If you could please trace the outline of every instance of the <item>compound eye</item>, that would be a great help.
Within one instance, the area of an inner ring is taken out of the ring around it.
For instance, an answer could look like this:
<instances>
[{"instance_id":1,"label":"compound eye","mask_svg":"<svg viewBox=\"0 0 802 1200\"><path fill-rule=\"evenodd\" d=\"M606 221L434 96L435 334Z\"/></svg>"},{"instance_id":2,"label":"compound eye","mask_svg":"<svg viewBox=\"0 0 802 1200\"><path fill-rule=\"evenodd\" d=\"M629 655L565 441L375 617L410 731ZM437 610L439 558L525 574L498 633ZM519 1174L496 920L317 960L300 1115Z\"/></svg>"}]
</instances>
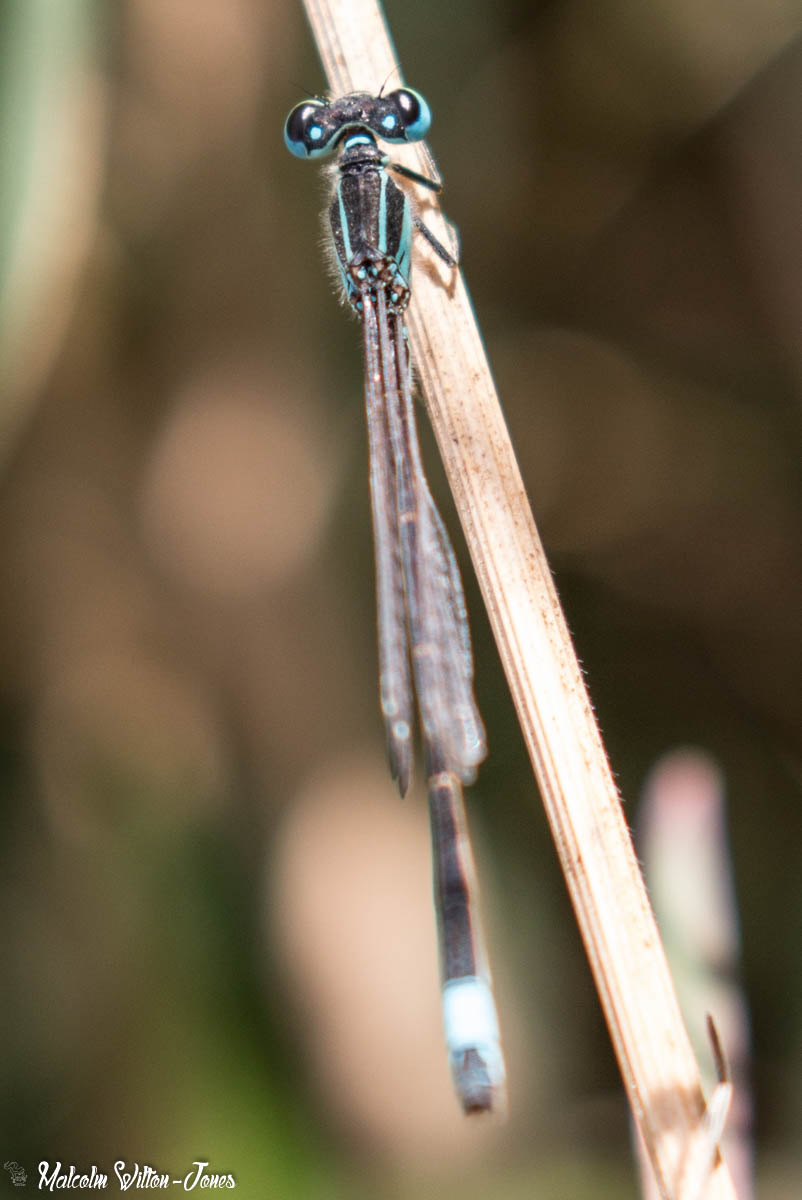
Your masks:
<instances>
[{"instance_id":1,"label":"compound eye","mask_svg":"<svg viewBox=\"0 0 802 1200\"><path fill-rule=\"evenodd\" d=\"M431 125L431 113L428 103L420 93L411 88L403 88L390 93L387 98L398 118L399 129L395 137L411 142L420 140L426 136ZM382 120L383 125L388 118Z\"/></svg>"},{"instance_id":2,"label":"compound eye","mask_svg":"<svg viewBox=\"0 0 802 1200\"><path fill-rule=\"evenodd\" d=\"M297 157L304 158L325 154L330 150L330 136L327 132L325 124L325 112L327 105L321 100L308 100L296 106L290 113L285 122L284 137L285 143L290 152Z\"/></svg>"}]
</instances>

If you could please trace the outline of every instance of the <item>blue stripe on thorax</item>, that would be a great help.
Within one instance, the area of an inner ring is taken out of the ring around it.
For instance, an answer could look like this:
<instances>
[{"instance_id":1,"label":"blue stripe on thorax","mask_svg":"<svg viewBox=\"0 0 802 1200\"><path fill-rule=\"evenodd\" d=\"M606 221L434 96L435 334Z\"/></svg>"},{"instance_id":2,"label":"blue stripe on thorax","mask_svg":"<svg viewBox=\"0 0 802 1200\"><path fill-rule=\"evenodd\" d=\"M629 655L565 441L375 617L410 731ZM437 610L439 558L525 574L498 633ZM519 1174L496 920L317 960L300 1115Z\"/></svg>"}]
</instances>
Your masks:
<instances>
[{"instance_id":1,"label":"blue stripe on thorax","mask_svg":"<svg viewBox=\"0 0 802 1200\"><path fill-rule=\"evenodd\" d=\"M387 195L388 177L386 171L382 170L380 173L380 189L378 223L378 244L377 249L383 255L387 255Z\"/></svg>"}]
</instances>

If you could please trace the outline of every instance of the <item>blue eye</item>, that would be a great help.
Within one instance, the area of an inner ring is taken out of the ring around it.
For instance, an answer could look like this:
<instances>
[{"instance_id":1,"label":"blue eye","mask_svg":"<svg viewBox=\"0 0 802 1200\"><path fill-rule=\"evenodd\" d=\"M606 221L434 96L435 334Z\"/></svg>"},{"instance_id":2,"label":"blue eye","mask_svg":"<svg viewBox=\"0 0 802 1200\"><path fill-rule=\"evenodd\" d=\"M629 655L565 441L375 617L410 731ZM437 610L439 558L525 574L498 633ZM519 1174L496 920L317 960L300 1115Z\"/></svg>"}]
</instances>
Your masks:
<instances>
[{"instance_id":1,"label":"blue eye","mask_svg":"<svg viewBox=\"0 0 802 1200\"><path fill-rule=\"evenodd\" d=\"M321 120L325 121L323 110L327 107L321 100L310 100L296 106L290 113L285 123L284 136L285 143L290 152L297 157L304 158L321 156L331 149L330 140L326 136L325 124L320 124Z\"/></svg>"},{"instance_id":2,"label":"blue eye","mask_svg":"<svg viewBox=\"0 0 802 1200\"><path fill-rule=\"evenodd\" d=\"M404 132L404 140L411 142L423 139L429 131L431 124L431 111L427 102L421 94L413 89L403 87L390 95L388 99L393 101L401 115Z\"/></svg>"}]
</instances>

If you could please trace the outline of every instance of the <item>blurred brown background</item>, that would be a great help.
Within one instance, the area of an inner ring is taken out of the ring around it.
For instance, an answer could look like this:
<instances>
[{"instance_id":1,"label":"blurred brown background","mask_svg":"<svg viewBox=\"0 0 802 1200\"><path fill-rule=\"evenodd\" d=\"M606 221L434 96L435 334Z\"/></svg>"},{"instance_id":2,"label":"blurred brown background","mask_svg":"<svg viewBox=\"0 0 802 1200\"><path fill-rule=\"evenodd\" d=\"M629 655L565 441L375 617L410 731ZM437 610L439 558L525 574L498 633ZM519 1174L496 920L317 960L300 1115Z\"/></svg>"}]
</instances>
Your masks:
<instances>
[{"instance_id":1,"label":"blurred brown background","mask_svg":"<svg viewBox=\"0 0 802 1200\"><path fill-rule=\"evenodd\" d=\"M621 1085L491 637L434 452L429 473L463 563L490 756L470 797L509 1061L511 1117L505 1127L462 1121L450 1092L440 1030L424 796L398 801L385 767L376 680L372 565L357 326L334 300L320 249L324 186L315 167L290 159L280 137L286 110L324 84L300 7L283 0L14 0L1 11L0 275L0 779L2 786L3 1159L111 1165L119 1157L183 1175L198 1157L235 1176L242 1196L635 1197ZM757 1175L764 1198L798 1197L802 1183L802 923L800 458L802 454L802 7L792 0L505 3L408 0L386 8L406 78L430 99L447 212L460 229L466 271L507 417L631 823L646 774L664 751L691 742L715 756L725 780L752 1029Z\"/></svg>"}]
</instances>

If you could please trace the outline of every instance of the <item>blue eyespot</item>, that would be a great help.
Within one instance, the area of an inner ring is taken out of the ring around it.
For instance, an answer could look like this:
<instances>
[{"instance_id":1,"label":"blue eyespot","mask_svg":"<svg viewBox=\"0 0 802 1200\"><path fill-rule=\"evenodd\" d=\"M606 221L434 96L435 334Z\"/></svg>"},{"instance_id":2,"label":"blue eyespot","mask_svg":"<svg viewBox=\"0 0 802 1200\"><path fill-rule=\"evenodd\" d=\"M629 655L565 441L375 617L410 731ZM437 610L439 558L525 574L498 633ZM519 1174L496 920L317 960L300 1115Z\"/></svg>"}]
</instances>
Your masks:
<instances>
[{"instance_id":1,"label":"blue eyespot","mask_svg":"<svg viewBox=\"0 0 802 1200\"><path fill-rule=\"evenodd\" d=\"M395 128L397 124L397 117L393 114L387 114L382 118L381 123L382 127L389 132Z\"/></svg>"}]
</instances>

